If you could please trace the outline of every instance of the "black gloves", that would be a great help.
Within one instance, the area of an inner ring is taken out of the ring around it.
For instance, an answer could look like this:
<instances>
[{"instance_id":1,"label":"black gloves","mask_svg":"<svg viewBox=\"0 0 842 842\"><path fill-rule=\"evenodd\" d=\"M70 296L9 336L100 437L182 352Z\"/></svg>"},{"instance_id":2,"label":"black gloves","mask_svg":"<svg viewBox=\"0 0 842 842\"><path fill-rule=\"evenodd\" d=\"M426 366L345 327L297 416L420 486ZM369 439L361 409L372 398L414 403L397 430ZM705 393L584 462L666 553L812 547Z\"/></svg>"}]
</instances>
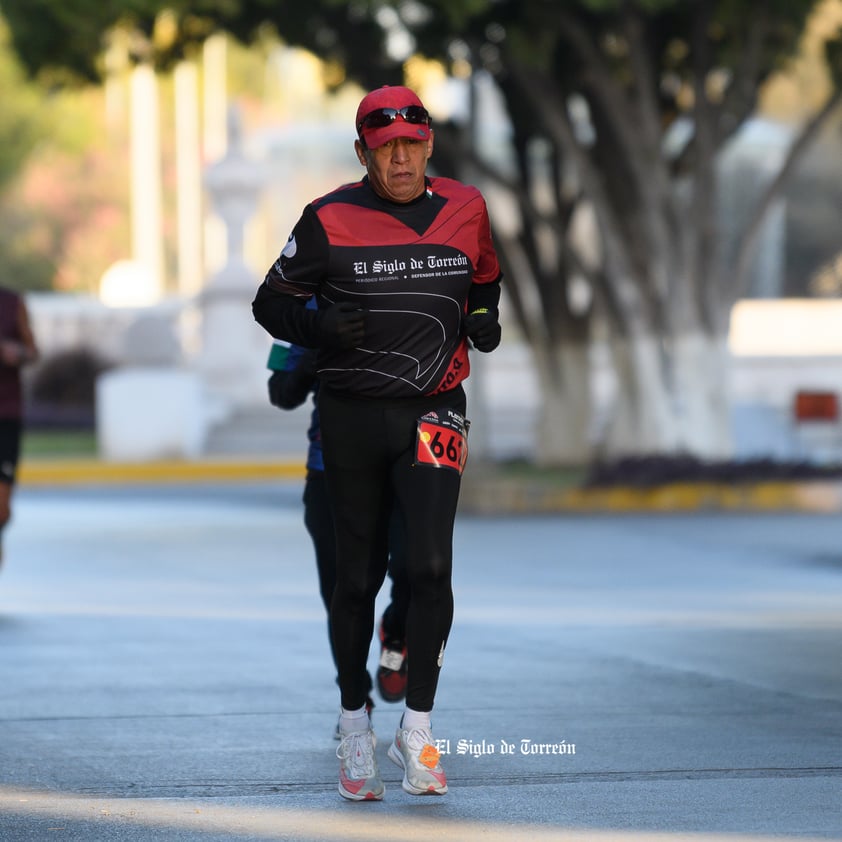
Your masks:
<instances>
[{"instance_id":1,"label":"black gloves","mask_svg":"<svg viewBox=\"0 0 842 842\"><path fill-rule=\"evenodd\" d=\"M279 370L272 373L268 381L269 398L272 405L282 409L294 409L303 403L314 387L316 379L316 350L304 350L295 367L289 370Z\"/></svg>"},{"instance_id":2,"label":"black gloves","mask_svg":"<svg viewBox=\"0 0 842 842\"><path fill-rule=\"evenodd\" d=\"M501 337L501 327L498 321L498 311L481 308L466 316L463 324L465 333L470 339L474 347L478 351L485 353L491 352L499 345Z\"/></svg>"},{"instance_id":3,"label":"black gloves","mask_svg":"<svg viewBox=\"0 0 842 842\"><path fill-rule=\"evenodd\" d=\"M270 402L273 406L280 408L286 408L284 402L284 388L286 376L286 372L278 371L274 371L270 376L268 382L268 390Z\"/></svg>"},{"instance_id":4,"label":"black gloves","mask_svg":"<svg viewBox=\"0 0 842 842\"><path fill-rule=\"evenodd\" d=\"M365 335L365 319L364 312L355 304L351 302L339 302L332 305L320 313L319 327L321 343L326 347L336 349L349 349L357 346L362 343Z\"/></svg>"}]
</instances>

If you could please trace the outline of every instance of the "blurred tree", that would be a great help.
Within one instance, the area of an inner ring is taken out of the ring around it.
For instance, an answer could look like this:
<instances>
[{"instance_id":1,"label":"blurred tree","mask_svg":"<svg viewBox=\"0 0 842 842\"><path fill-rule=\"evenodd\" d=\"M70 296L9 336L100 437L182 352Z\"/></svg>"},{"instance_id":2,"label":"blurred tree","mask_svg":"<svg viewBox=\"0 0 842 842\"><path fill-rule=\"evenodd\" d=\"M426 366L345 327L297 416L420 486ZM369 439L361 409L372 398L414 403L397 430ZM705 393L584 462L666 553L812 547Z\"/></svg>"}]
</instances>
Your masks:
<instances>
[{"instance_id":1,"label":"blurred tree","mask_svg":"<svg viewBox=\"0 0 842 842\"><path fill-rule=\"evenodd\" d=\"M46 132L46 125L42 118L39 95L35 87L25 79L16 57L8 46L8 30L0 18L0 89L4 90L3 107L0 111L0 223L0 283L19 290L48 287L52 269L49 260L43 259L32 260L25 245L28 233L33 221L27 211L11 199L12 187L25 162Z\"/></svg>"},{"instance_id":2,"label":"blurred tree","mask_svg":"<svg viewBox=\"0 0 842 842\"><path fill-rule=\"evenodd\" d=\"M9 49L7 29L0 17L0 87L3 91L3 107L0 111L0 191L6 188L19 172L22 163L45 134L46 126L42 118L39 94L33 85L27 83L14 53Z\"/></svg>"},{"instance_id":3,"label":"blurred tree","mask_svg":"<svg viewBox=\"0 0 842 842\"><path fill-rule=\"evenodd\" d=\"M99 279L92 267L112 262L123 253L119 216L114 210L114 198L122 182L112 170L123 165L103 154L103 135L92 116L101 111L94 92L48 88L27 78L17 56L9 45L9 30L0 17L0 85L3 91L3 107L0 111L0 276L3 284L19 290L49 290L56 286L93 292ZM111 253L96 261L91 255L112 249Z\"/></svg>"},{"instance_id":4,"label":"blurred tree","mask_svg":"<svg viewBox=\"0 0 842 842\"><path fill-rule=\"evenodd\" d=\"M842 206L842 173L839 166L842 155L842 116L837 113L802 164L785 193L786 199L787 227L786 269L784 297L797 297L813 295L823 297L842 297L842 284L837 270L833 283L827 273L835 264L842 248L838 227L838 215Z\"/></svg>"},{"instance_id":5,"label":"blurred tree","mask_svg":"<svg viewBox=\"0 0 842 842\"><path fill-rule=\"evenodd\" d=\"M110 25L129 22L145 37L137 40L164 65L220 27L247 43L271 25L287 43L307 47L367 87L403 81L406 60L415 52L442 62L454 75L473 79L480 72L493 81L511 120L510 152L503 163L484 158L468 123L437 126L436 165L442 173L484 183L513 213L494 227L512 309L534 353L543 399L538 458L547 463L581 462L591 445L588 361L597 329L607 335L616 374L617 398L598 445L604 455L686 452L706 458L730 456L730 424L727 385L727 328L731 305L746 292L752 261L766 214L815 135L840 101L840 41L836 30L824 38L830 72L824 100L806 117L738 232L726 230L720 210L721 174L716 164L725 146L755 113L764 84L794 55L812 12L838 8L831 0L466 0L312 0L308 4L279 0L130 0L2 0L18 50L32 72L70 71L90 77ZM589 218L597 248L588 250L572 231Z\"/></svg>"}]
</instances>

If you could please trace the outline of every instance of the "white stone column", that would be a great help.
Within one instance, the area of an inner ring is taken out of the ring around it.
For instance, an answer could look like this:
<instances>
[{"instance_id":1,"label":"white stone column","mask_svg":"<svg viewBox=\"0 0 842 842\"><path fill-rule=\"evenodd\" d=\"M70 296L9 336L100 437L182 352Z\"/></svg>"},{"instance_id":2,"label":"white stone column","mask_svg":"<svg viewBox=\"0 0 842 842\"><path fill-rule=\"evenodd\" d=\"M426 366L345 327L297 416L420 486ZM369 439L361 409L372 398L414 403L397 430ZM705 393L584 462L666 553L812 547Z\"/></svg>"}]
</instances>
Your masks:
<instances>
[{"instance_id":1,"label":"white stone column","mask_svg":"<svg viewBox=\"0 0 842 842\"><path fill-rule=\"evenodd\" d=\"M198 75L195 63L183 60L176 67L174 74L175 100L176 167L177 187L176 197L177 209L177 243L178 293L185 297L192 297L200 292L204 275L204 257L202 243L202 200L199 117L198 109L199 99Z\"/></svg>"},{"instance_id":2,"label":"white stone column","mask_svg":"<svg viewBox=\"0 0 842 842\"><path fill-rule=\"evenodd\" d=\"M227 84L227 42L225 34L216 34L204 41L202 59L203 82L202 89L203 113L203 161L206 166L221 159L226 155L228 142L227 111L228 107ZM224 265L226 257L226 229L218 217L208 214L204 222L204 247L205 265L208 271L217 271Z\"/></svg>"},{"instance_id":3,"label":"white stone column","mask_svg":"<svg viewBox=\"0 0 842 842\"><path fill-rule=\"evenodd\" d=\"M140 63L131 73L131 116L130 141L132 259L143 267L159 297L163 295L165 289L162 218L162 197L160 143L160 125L157 83L152 65Z\"/></svg>"}]
</instances>

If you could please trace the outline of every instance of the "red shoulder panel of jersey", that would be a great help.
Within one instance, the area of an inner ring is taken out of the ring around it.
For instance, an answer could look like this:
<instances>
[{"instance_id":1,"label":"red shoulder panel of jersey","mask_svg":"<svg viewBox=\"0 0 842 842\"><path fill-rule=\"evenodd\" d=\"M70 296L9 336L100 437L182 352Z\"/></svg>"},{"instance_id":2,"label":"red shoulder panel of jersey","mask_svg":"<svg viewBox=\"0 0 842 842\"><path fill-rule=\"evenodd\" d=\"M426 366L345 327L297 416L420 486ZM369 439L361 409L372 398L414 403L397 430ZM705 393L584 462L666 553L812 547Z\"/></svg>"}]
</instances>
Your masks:
<instances>
[{"instance_id":1,"label":"red shoulder panel of jersey","mask_svg":"<svg viewBox=\"0 0 842 842\"><path fill-rule=\"evenodd\" d=\"M479 189L451 179L437 178L427 179L427 191L411 203L400 205L380 199L364 181L342 187L315 201L312 205L332 245L356 247L374 244L385 246L428 243L454 248L468 255L473 267L473 283L488 283L499 279L500 270L493 247L486 205ZM348 206L354 206L355 213L348 213Z\"/></svg>"}]
</instances>

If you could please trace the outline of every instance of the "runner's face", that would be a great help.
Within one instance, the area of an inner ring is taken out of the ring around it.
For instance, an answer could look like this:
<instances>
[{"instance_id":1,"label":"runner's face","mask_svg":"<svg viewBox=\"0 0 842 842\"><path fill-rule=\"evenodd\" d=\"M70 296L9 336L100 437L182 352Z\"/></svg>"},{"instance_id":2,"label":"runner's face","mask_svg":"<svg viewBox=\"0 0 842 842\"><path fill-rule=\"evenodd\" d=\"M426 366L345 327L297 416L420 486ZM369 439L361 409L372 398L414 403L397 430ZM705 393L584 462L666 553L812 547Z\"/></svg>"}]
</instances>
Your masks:
<instances>
[{"instance_id":1,"label":"runner's face","mask_svg":"<svg viewBox=\"0 0 842 842\"><path fill-rule=\"evenodd\" d=\"M425 175L427 162L432 152L433 140L431 131L429 140L421 140L410 138L396 138L374 149L365 149L358 140L355 144L356 152L361 164L366 167L370 183L375 192L382 197L398 203L408 202L420 196L425 190Z\"/></svg>"}]
</instances>

